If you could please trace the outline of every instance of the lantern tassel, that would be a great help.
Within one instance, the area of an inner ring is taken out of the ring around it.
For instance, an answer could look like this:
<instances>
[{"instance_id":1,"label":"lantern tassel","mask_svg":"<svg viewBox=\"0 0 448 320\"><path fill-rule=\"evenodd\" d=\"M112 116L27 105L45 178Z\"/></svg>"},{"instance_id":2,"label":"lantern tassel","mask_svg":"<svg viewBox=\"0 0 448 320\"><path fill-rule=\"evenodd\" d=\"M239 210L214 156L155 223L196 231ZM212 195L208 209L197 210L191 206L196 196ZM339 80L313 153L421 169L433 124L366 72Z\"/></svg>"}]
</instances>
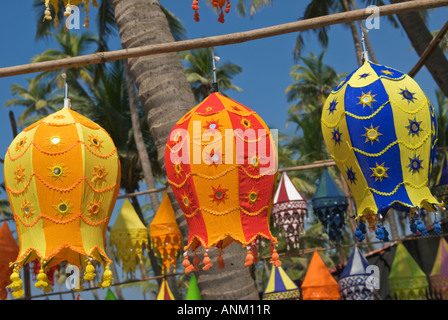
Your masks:
<instances>
[{"instance_id":1,"label":"lantern tassel","mask_svg":"<svg viewBox=\"0 0 448 320\"><path fill-rule=\"evenodd\" d=\"M95 268L92 264L90 260L89 260L85 270L84 276L84 280L89 281L94 279L96 275L96 273L94 273L95 269Z\"/></svg>"},{"instance_id":2,"label":"lantern tassel","mask_svg":"<svg viewBox=\"0 0 448 320\"><path fill-rule=\"evenodd\" d=\"M206 253L205 251L203 260L204 266L202 269L206 271L209 270L212 266L211 261L209 257L207 251Z\"/></svg>"},{"instance_id":3,"label":"lantern tassel","mask_svg":"<svg viewBox=\"0 0 448 320\"><path fill-rule=\"evenodd\" d=\"M185 273L188 274L192 271L193 271L194 267L191 265L187 255L184 256L184 262L183 260L182 264L185 269Z\"/></svg>"},{"instance_id":4,"label":"lantern tassel","mask_svg":"<svg viewBox=\"0 0 448 320\"><path fill-rule=\"evenodd\" d=\"M200 21L199 16L198 9L199 11L198 0L193 0L192 8L195 12L194 15L194 19L197 23L198 22Z\"/></svg>"},{"instance_id":5,"label":"lantern tassel","mask_svg":"<svg viewBox=\"0 0 448 320\"><path fill-rule=\"evenodd\" d=\"M112 276L112 272L109 268L109 265L105 265L105 270L101 278L101 282L100 286L102 289L110 287L112 284L113 277Z\"/></svg>"},{"instance_id":6,"label":"lantern tassel","mask_svg":"<svg viewBox=\"0 0 448 320\"><path fill-rule=\"evenodd\" d=\"M274 266L279 267L280 267L282 263L281 262L279 258L277 251L273 245L272 247L271 262Z\"/></svg>"},{"instance_id":7,"label":"lantern tassel","mask_svg":"<svg viewBox=\"0 0 448 320\"><path fill-rule=\"evenodd\" d=\"M20 298L24 296L24 290L22 289L23 285L23 282L20 277L19 270L18 268L14 268L13 271L13 272L10 277L10 279L12 282L11 284L6 287L9 288L13 290L12 294L14 298Z\"/></svg>"},{"instance_id":8,"label":"lantern tassel","mask_svg":"<svg viewBox=\"0 0 448 320\"><path fill-rule=\"evenodd\" d=\"M225 267L225 263L223 258L221 254L222 254L222 250L220 247L218 256L217 261L218 265L218 269L224 269Z\"/></svg>"},{"instance_id":9,"label":"lantern tassel","mask_svg":"<svg viewBox=\"0 0 448 320\"><path fill-rule=\"evenodd\" d=\"M250 247L247 248L246 261L244 265L247 267L252 265L254 261L254 258L251 250Z\"/></svg>"},{"instance_id":10,"label":"lantern tassel","mask_svg":"<svg viewBox=\"0 0 448 320\"><path fill-rule=\"evenodd\" d=\"M35 283L35 287L38 289L43 289L44 293L47 293L51 291L51 287L49 286L49 282L48 278L43 269L43 262L41 262L41 268L38 275L37 276L37 280L39 280Z\"/></svg>"},{"instance_id":11,"label":"lantern tassel","mask_svg":"<svg viewBox=\"0 0 448 320\"><path fill-rule=\"evenodd\" d=\"M193 260L194 271L199 271L199 266L200 260L196 252L195 252Z\"/></svg>"}]
</instances>

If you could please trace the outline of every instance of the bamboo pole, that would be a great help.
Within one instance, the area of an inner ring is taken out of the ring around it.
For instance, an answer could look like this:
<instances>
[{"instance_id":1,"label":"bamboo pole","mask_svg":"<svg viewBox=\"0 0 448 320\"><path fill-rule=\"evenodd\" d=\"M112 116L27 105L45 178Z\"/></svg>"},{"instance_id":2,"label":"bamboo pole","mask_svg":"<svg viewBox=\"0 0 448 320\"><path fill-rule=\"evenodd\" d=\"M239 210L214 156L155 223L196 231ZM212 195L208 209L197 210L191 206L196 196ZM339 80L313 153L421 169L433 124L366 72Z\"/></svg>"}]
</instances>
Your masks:
<instances>
[{"instance_id":1,"label":"bamboo pole","mask_svg":"<svg viewBox=\"0 0 448 320\"><path fill-rule=\"evenodd\" d=\"M111 61L170 52L177 52L186 50L235 44L270 37L344 23L366 19L372 14L364 9L359 9L348 12L339 13L263 28L248 31L181 41L149 45L138 47L105 52L101 52L80 56L8 67L0 68L0 77L5 77L53 70L73 68L88 65L104 63ZM389 15L440 7L448 5L448 0L417 0L408 2L379 6L381 16L385 16Z\"/></svg>"}]
</instances>

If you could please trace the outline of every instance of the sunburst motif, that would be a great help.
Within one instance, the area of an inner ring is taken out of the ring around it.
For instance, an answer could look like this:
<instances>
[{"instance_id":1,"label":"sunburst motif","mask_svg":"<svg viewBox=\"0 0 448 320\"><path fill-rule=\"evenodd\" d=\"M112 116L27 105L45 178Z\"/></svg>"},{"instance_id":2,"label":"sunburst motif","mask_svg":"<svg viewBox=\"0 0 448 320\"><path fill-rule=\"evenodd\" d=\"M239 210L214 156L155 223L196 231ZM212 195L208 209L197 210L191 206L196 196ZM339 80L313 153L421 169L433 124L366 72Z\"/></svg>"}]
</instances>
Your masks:
<instances>
[{"instance_id":1,"label":"sunburst motif","mask_svg":"<svg viewBox=\"0 0 448 320\"><path fill-rule=\"evenodd\" d=\"M94 201L89 203L89 207L87 211L89 212L91 217L98 215L103 209L101 205L101 202L95 199Z\"/></svg>"},{"instance_id":2,"label":"sunburst motif","mask_svg":"<svg viewBox=\"0 0 448 320\"><path fill-rule=\"evenodd\" d=\"M56 211L56 215L60 215L63 217L65 217L67 215L72 213L71 208L72 210L73 205L70 202L70 200L63 200L61 198L59 204L55 205L53 205L53 207Z\"/></svg>"},{"instance_id":3,"label":"sunburst motif","mask_svg":"<svg viewBox=\"0 0 448 320\"><path fill-rule=\"evenodd\" d=\"M248 204L253 205L257 202L259 195L259 191L256 191L253 187L249 193L248 193L246 197Z\"/></svg>"},{"instance_id":4,"label":"sunburst motif","mask_svg":"<svg viewBox=\"0 0 448 320\"><path fill-rule=\"evenodd\" d=\"M21 209L25 218L30 218L32 217L34 213L34 209L32 208L31 203L26 200L25 200L22 202Z\"/></svg>"},{"instance_id":5,"label":"sunburst motif","mask_svg":"<svg viewBox=\"0 0 448 320\"><path fill-rule=\"evenodd\" d=\"M400 88L401 92L398 93L403 96L402 100L407 100L408 104L411 102L415 103L413 101L418 99L415 97L415 91L414 93L409 91L407 88L403 89Z\"/></svg>"},{"instance_id":6,"label":"sunburst motif","mask_svg":"<svg viewBox=\"0 0 448 320\"><path fill-rule=\"evenodd\" d=\"M21 150L25 145L27 140L27 137L25 136L21 138L16 144L15 150L16 152Z\"/></svg>"},{"instance_id":7,"label":"sunburst motif","mask_svg":"<svg viewBox=\"0 0 448 320\"><path fill-rule=\"evenodd\" d=\"M219 123L219 119L217 120L213 120L213 119L209 121L206 121L206 123L203 127L204 129L209 130L218 130L219 132L219 128L222 126Z\"/></svg>"},{"instance_id":8,"label":"sunburst motif","mask_svg":"<svg viewBox=\"0 0 448 320\"><path fill-rule=\"evenodd\" d=\"M217 188L214 188L212 185L213 193L208 196L212 199L212 202L216 202L217 206L218 205L222 202L223 204L228 198L228 197L227 193L228 189L221 188L220 184Z\"/></svg>"},{"instance_id":9,"label":"sunburst motif","mask_svg":"<svg viewBox=\"0 0 448 320\"><path fill-rule=\"evenodd\" d=\"M358 104L362 104L363 105L363 109L366 105L370 107L371 107L371 103L377 101L373 98L377 95L376 94L374 95L371 94L371 91L367 92L369 93L362 93L361 97L358 97L359 101Z\"/></svg>"},{"instance_id":10,"label":"sunburst motif","mask_svg":"<svg viewBox=\"0 0 448 320\"><path fill-rule=\"evenodd\" d=\"M370 128L368 128L364 127L366 131L366 133L362 135L366 137L365 143L367 143L369 140L371 143L372 146L375 141L379 142L379 136L383 135L382 134L378 132L379 125L378 127L373 128L373 124L371 124Z\"/></svg>"},{"instance_id":11,"label":"sunburst motif","mask_svg":"<svg viewBox=\"0 0 448 320\"><path fill-rule=\"evenodd\" d=\"M351 184L356 184L356 179L357 181L356 174L352 169L352 167L349 168L347 168L346 175L347 173L347 177Z\"/></svg>"},{"instance_id":12,"label":"sunburst motif","mask_svg":"<svg viewBox=\"0 0 448 320\"><path fill-rule=\"evenodd\" d=\"M57 165L55 165L51 167L47 168L50 172L49 176L56 180L60 179L59 180L63 181L63 177L64 179L66 177L68 172L68 168L61 164Z\"/></svg>"},{"instance_id":13,"label":"sunburst motif","mask_svg":"<svg viewBox=\"0 0 448 320\"><path fill-rule=\"evenodd\" d=\"M375 168L369 168L372 170L372 174L371 177L375 177L375 183L377 180L381 180L379 181L382 182L383 178L389 178L389 176L387 174L387 170L389 170L389 167L386 167L384 166L385 162L383 162L380 166L377 162Z\"/></svg>"},{"instance_id":14,"label":"sunburst motif","mask_svg":"<svg viewBox=\"0 0 448 320\"><path fill-rule=\"evenodd\" d=\"M19 166L17 166L14 172L14 178L16 179L17 183L24 181L25 175L25 168L22 168L20 164Z\"/></svg>"},{"instance_id":15,"label":"sunburst motif","mask_svg":"<svg viewBox=\"0 0 448 320\"><path fill-rule=\"evenodd\" d=\"M103 148L103 142L101 139L100 141L97 135L91 134L90 136L89 134L88 140L90 143L90 147L94 147L97 151L101 151L101 148Z\"/></svg>"},{"instance_id":16,"label":"sunburst motif","mask_svg":"<svg viewBox=\"0 0 448 320\"><path fill-rule=\"evenodd\" d=\"M423 159L420 159L420 155L414 155L414 157L413 158L409 158L410 163L406 166L409 168L409 172L413 171L412 172L412 174L417 173L419 173L420 169L424 168L422 166Z\"/></svg>"},{"instance_id":17,"label":"sunburst motif","mask_svg":"<svg viewBox=\"0 0 448 320\"><path fill-rule=\"evenodd\" d=\"M99 165L98 165L98 167L94 167L94 171L92 175L93 176L92 181L95 182L99 182L106 181L106 177L108 174L109 173L105 170L105 166Z\"/></svg>"}]
</instances>

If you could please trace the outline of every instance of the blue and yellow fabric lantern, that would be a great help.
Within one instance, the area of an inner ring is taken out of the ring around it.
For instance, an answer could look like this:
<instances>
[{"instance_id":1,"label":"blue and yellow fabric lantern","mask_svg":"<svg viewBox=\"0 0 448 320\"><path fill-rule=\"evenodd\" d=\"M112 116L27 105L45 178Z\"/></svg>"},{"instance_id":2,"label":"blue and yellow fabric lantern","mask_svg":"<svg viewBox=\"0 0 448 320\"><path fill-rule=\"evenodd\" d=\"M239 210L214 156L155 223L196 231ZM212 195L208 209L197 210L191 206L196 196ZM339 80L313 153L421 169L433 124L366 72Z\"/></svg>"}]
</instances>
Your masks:
<instances>
[{"instance_id":1,"label":"blue and yellow fabric lantern","mask_svg":"<svg viewBox=\"0 0 448 320\"><path fill-rule=\"evenodd\" d=\"M411 77L397 70L367 61L338 85L329 95L324 105L321 120L323 136L328 149L347 182L357 206L356 221L368 220L371 230L382 227L381 220L391 208L418 216L421 208L425 208L430 212L436 212L436 206L441 205L428 189L429 180L436 149L437 133L437 125L433 106L419 86ZM421 224L422 234L425 228Z\"/></svg>"},{"instance_id":2,"label":"blue and yellow fabric lantern","mask_svg":"<svg viewBox=\"0 0 448 320\"><path fill-rule=\"evenodd\" d=\"M300 289L295 283L289 276L281 266L277 266L273 265L272 267L270 276L262 297L263 300L300 300Z\"/></svg>"}]
</instances>

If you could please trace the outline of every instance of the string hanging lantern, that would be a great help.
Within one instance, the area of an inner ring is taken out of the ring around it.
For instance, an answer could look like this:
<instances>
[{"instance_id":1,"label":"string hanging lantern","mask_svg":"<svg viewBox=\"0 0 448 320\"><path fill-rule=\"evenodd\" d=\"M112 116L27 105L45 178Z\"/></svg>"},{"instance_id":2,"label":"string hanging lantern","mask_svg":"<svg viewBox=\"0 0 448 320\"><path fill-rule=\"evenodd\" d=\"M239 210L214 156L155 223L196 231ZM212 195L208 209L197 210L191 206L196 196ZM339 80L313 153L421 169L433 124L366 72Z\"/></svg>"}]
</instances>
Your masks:
<instances>
[{"instance_id":1,"label":"string hanging lantern","mask_svg":"<svg viewBox=\"0 0 448 320\"><path fill-rule=\"evenodd\" d=\"M4 301L7 297L7 287L10 282L10 276L12 271L13 271L9 264L9 263L18 257L19 251L19 247L16 242L7 223L3 222L2 226L0 229L0 299Z\"/></svg>"},{"instance_id":2,"label":"string hanging lantern","mask_svg":"<svg viewBox=\"0 0 448 320\"><path fill-rule=\"evenodd\" d=\"M85 267L84 280L92 280L95 276L91 260L95 260L105 265L100 287L109 287L112 282L112 275L109 269L110 260L105 253L104 244L106 229L119 191L120 173L120 164L115 145L106 131L95 123L71 109L66 83L66 95L63 108L26 128L16 136L7 150L4 163L4 174L6 189L15 220L20 246L19 256L12 263L14 270L10 278L13 282L10 286L16 293L16 297L20 297L21 290L19 272L23 265L38 259L41 265L35 286L47 292L51 290L45 271L61 262L65 261L78 267L80 271Z\"/></svg>"},{"instance_id":3,"label":"string hanging lantern","mask_svg":"<svg viewBox=\"0 0 448 320\"><path fill-rule=\"evenodd\" d=\"M312 199L312 204L313 212L323 226L326 233L328 234L331 241L340 242L342 238L342 230L345 225L345 216L347 211L348 203L346 196L332 178L327 169L325 169L321 176L317 190Z\"/></svg>"},{"instance_id":4,"label":"string hanging lantern","mask_svg":"<svg viewBox=\"0 0 448 320\"><path fill-rule=\"evenodd\" d=\"M300 289L295 283L289 276L281 266L277 267L278 266L272 265L271 273L262 297L263 300L300 300Z\"/></svg>"},{"instance_id":5,"label":"string hanging lantern","mask_svg":"<svg viewBox=\"0 0 448 320\"><path fill-rule=\"evenodd\" d=\"M225 267L220 251L235 241L247 248L246 266L252 265L255 256L252 244L259 236L274 243L278 240L271 234L269 225L277 174L277 156L274 141L268 128L261 118L251 109L218 93L214 92L179 120L172 130L165 151L165 166L169 182L188 223L189 233L188 243L184 248L184 265L187 273L198 267L190 264L186 251L190 248L193 253L201 246L205 249L203 270L207 270L212 266L207 250L212 247L219 248L218 268ZM275 247L272 252L273 262L280 264Z\"/></svg>"},{"instance_id":6,"label":"string hanging lantern","mask_svg":"<svg viewBox=\"0 0 448 320\"><path fill-rule=\"evenodd\" d=\"M225 22L224 17L224 11L227 15L229 13L231 5L229 0L211 0L211 4L219 10L219 16L218 21L222 23L224 23ZM197 0L193 0L192 7L195 13L194 14L194 19L197 23L198 22L200 21L199 16L198 9L199 11L199 1Z\"/></svg>"},{"instance_id":7,"label":"string hanging lantern","mask_svg":"<svg viewBox=\"0 0 448 320\"><path fill-rule=\"evenodd\" d=\"M98 7L97 0L62 0L63 4L65 8L64 15L67 19L72 15L73 6L77 6L82 3L84 6L84 10L86 13L86 17L85 17L83 26L86 28L89 28L89 23L90 23L88 15L89 11L90 11L89 6L91 1L94 7ZM40 0L45 3L44 20L53 20L51 12L51 8L52 6L55 13L54 20L54 27L58 27L59 23L59 19L58 15L59 11L59 0Z\"/></svg>"},{"instance_id":8,"label":"string hanging lantern","mask_svg":"<svg viewBox=\"0 0 448 320\"><path fill-rule=\"evenodd\" d=\"M368 283L371 273L367 272L369 264L366 259L362 254L359 248L355 247L344 269L339 277L338 283L341 296L342 299L347 300L374 300L373 289L373 284Z\"/></svg>"},{"instance_id":9,"label":"string hanging lantern","mask_svg":"<svg viewBox=\"0 0 448 320\"><path fill-rule=\"evenodd\" d=\"M395 69L370 62L366 58L364 63L337 86L328 97L323 108L321 121L324 140L331 155L348 184L357 206L356 221L368 221L370 230L378 229L378 238L387 239L381 222L390 208L409 213L420 220L421 233L425 234L425 228L420 219L420 209L424 208L431 212L436 212L436 206L441 205L431 193L428 187L430 175L435 154L437 137L437 125L433 106L419 86L411 77Z\"/></svg>"},{"instance_id":10,"label":"string hanging lantern","mask_svg":"<svg viewBox=\"0 0 448 320\"><path fill-rule=\"evenodd\" d=\"M397 244L395 255L390 272L389 277L388 276L391 297L400 300L426 300L426 296L429 291L429 286L426 274L421 269L404 245L401 242Z\"/></svg>"},{"instance_id":11,"label":"string hanging lantern","mask_svg":"<svg viewBox=\"0 0 448 320\"><path fill-rule=\"evenodd\" d=\"M433 292L439 296L444 300L448 300L448 243L442 236L439 242L439 246L436 257L430 276L430 281L431 287Z\"/></svg>"},{"instance_id":12,"label":"string hanging lantern","mask_svg":"<svg viewBox=\"0 0 448 320\"><path fill-rule=\"evenodd\" d=\"M290 179L286 172L282 172L281 179L274 197L274 202L272 212L274 223L274 225L278 225L279 229L284 232L288 251L290 247L297 248L299 244L299 235L303 235L305 233L304 224L304 219L308 216L308 212L306 200Z\"/></svg>"},{"instance_id":13,"label":"string hanging lantern","mask_svg":"<svg viewBox=\"0 0 448 320\"><path fill-rule=\"evenodd\" d=\"M116 220L110 232L110 236L111 244L115 246L117 250L117 255L118 261L122 263L122 268L125 273L135 273L137 264L137 262L142 263L143 249L147 247L149 242L148 239L148 232L146 226L142 223L129 199L126 198L123 203L122 207Z\"/></svg>"},{"instance_id":14,"label":"string hanging lantern","mask_svg":"<svg viewBox=\"0 0 448 320\"><path fill-rule=\"evenodd\" d=\"M182 244L182 235L175 218L175 214L168 196L165 192L161 203L149 227L152 247L162 260L163 272L169 271L171 265L176 268L178 257Z\"/></svg>"},{"instance_id":15,"label":"string hanging lantern","mask_svg":"<svg viewBox=\"0 0 448 320\"><path fill-rule=\"evenodd\" d=\"M329 271L324 262L317 251L315 250L307 271L306 275L303 281L301 286L302 292L302 296L303 300L339 300L340 296L338 284Z\"/></svg>"}]
</instances>

